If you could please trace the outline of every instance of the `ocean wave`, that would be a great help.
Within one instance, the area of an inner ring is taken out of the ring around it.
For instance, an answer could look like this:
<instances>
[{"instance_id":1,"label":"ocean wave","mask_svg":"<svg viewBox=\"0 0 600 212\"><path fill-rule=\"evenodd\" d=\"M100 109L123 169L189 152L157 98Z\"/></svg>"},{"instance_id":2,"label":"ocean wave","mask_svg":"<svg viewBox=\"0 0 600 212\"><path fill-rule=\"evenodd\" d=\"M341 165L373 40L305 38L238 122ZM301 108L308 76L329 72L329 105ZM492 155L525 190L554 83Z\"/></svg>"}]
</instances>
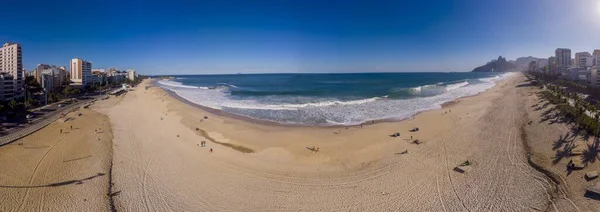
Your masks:
<instances>
[{"instance_id":1,"label":"ocean wave","mask_svg":"<svg viewBox=\"0 0 600 212\"><path fill-rule=\"evenodd\" d=\"M327 107L337 105L350 105L363 104L375 101L382 99L387 98L387 96L384 96L380 97L376 97L364 99L357 100L343 101L327 101L310 103L298 104L286 104L278 105L276 106L287 108L295 108L316 107Z\"/></svg>"},{"instance_id":2,"label":"ocean wave","mask_svg":"<svg viewBox=\"0 0 600 212\"><path fill-rule=\"evenodd\" d=\"M171 87L186 88L192 88L205 89L209 89L208 87L204 87L194 86L183 85L182 83L170 80L162 79L164 80L159 80L158 83L162 85Z\"/></svg>"},{"instance_id":3,"label":"ocean wave","mask_svg":"<svg viewBox=\"0 0 600 212\"><path fill-rule=\"evenodd\" d=\"M232 90L231 89L230 94L236 96L274 96L279 95L298 96L305 95L309 96L314 95L318 95L319 91L296 90L282 90L276 91L254 90Z\"/></svg>"},{"instance_id":4,"label":"ocean wave","mask_svg":"<svg viewBox=\"0 0 600 212\"><path fill-rule=\"evenodd\" d=\"M465 86L469 85L469 82L465 81L460 83L450 84L446 85L445 90L448 91L454 90Z\"/></svg>"},{"instance_id":5,"label":"ocean wave","mask_svg":"<svg viewBox=\"0 0 600 212\"><path fill-rule=\"evenodd\" d=\"M499 81L505 79L510 74L504 74L498 76L449 82L418 86L422 92L407 98L395 98L399 95L411 95L406 93L409 88L395 88L387 90L390 96L375 97L353 100L337 100L333 98L323 98L310 96L308 91L241 91L223 83L213 89L188 89L197 87L183 85L177 82L162 82L163 87L172 91L179 96L195 104L220 110L230 113L256 119L286 124L317 125L354 125L364 123L373 120L400 120L408 118L420 112L433 109L440 108L443 103L467 96L475 95L492 87Z\"/></svg>"},{"instance_id":6,"label":"ocean wave","mask_svg":"<svg viewBox=\"0 0 600 212\"><path fill-rule=\"evenodd\" d=\"M240 88L232 84L224 83L217 83L217 84L226 86L234 88Z\"/></svg>"},{"instance_id":7,"label":"ocean wave","mask_svg":"<svg viewBox=\"0 0 600 212\"><path fill-rule=\"evenodd\" d=\"M424 89L433 87L437 87L435 86L439 85L439 83L435 84L433 84L420 86L414 87L409 90L416 92L421 92L423 88Z\"/></svg>"},{"instance_id":8,"label":"ocean wave","mask_svg":"<svg viewBox=\"0 0 600 212\"><path fill-rule=\"evenodd\" d=\"M502 80L507 78L511 76L513 76L514 73L510 72L509 73L505 73L491 77L483 78L478 79L483 82L490 82L494 83Z\"/></svg>"}]
</instances>

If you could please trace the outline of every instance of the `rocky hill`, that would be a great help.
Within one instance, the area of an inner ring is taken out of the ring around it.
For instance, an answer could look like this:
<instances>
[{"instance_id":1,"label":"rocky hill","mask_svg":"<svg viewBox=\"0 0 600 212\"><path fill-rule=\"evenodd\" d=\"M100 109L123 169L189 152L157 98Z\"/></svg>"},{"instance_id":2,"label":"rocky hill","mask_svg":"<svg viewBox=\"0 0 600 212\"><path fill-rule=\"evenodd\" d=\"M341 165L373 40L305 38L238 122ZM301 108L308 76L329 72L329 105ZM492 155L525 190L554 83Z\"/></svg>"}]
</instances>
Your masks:
<instances>
[{"instance_id":1,"label":"rocky hill","mask_svg":"<svg viewBox=\"0 0 600 212\"><path fill-rule=\"evenodd\" d=\"M516 69L516 65L508 62L505 57L499 56L498 59L490 61L485 65L476 68L471 72L504 72L515 71Z\"/></svg>"}]
</instances>

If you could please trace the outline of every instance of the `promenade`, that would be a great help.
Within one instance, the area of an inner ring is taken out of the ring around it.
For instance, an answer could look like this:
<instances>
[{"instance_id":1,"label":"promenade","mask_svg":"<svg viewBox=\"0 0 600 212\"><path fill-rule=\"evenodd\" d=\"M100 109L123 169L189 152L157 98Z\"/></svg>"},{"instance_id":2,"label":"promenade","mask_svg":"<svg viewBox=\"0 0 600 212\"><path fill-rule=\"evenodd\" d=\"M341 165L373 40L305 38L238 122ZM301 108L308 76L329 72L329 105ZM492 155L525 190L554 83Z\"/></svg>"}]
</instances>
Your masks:
<instances>
[{"instance_id":1,"label":"promenade","mask_svg":"<svg viewBox=\"0 0 600 212\"><path fill-rule=\"evenodd\" d=\"M68 113L78 108L83 105L95 100L86 100L84 101L76 102L61 108L58 108L57 110L47 114L33 121L25 127L18 129L14 130L8 134L0 137L0 146L2 146L10 143L30 134L39 130L60 118L62 114Z\"/></svg>"}]
</instances>

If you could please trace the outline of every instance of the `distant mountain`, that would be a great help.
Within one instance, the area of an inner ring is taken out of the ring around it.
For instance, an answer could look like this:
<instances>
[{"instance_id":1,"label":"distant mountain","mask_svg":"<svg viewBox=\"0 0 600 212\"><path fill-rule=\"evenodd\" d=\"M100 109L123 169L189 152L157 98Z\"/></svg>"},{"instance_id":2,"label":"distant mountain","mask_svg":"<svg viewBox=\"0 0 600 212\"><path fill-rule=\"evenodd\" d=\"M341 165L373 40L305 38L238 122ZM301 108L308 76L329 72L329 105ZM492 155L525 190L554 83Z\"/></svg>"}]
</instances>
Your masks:
<instances>
[{"instance_id":1,"label":"distant mountain","mask_svg":"<svg viewBox=\"0 0 600 212\"><path fill-rule=\"evenodd\" d=\"M490 61L485 65L476 68L471 72L503 72L516 71L516 65L508 62L505 57L499 56L498 59Z\"/></svg>"},{"instance_id":2,"label":"distant mountain","mask_svg":"<svg viewBox=\"0 0 600 212\"><path fill-rule=\"evenodd\" d=\"M548 59L546 58L538 58L530 56L526 57L520 57L515 60L517 61L509 61L516 65L516 69L519 70L527 70L529 66L530 63L534 61L538 62L538 66L541 67L543 67L547 65L548 63Z\"/></svg>"}]
</instances>

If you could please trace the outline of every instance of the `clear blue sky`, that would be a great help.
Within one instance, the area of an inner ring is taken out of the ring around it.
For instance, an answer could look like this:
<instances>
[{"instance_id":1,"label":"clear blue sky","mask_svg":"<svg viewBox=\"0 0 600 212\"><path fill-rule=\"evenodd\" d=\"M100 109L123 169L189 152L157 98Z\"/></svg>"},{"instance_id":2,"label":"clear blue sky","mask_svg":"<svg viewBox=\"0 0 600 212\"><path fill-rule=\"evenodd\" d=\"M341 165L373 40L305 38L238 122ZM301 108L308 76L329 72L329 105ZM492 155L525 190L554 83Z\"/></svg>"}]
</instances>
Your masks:
<instances>
[{"instance_id":1,"label":"clear blue sky","mask_svg":"<svg viewBox=\"0 0 600 212\"><path fill-rule=\"evenodd\" d=\"M79 57L93 62L93 68L116 67L121 69L134 68L143 74L180 74L282 72L456 71L467 71L500 55L513 59L519 56L549 57L557 47L569 47L575 52L600 48L600 0L506 0L372 1L280 0L258 1L150 1L32 1L2 1L2 15L6 21L0 24L0 42L11 41L22 43L25 68L31 71L39 62L66 66L71 58Z\"/></svg>"}]
</instances>

